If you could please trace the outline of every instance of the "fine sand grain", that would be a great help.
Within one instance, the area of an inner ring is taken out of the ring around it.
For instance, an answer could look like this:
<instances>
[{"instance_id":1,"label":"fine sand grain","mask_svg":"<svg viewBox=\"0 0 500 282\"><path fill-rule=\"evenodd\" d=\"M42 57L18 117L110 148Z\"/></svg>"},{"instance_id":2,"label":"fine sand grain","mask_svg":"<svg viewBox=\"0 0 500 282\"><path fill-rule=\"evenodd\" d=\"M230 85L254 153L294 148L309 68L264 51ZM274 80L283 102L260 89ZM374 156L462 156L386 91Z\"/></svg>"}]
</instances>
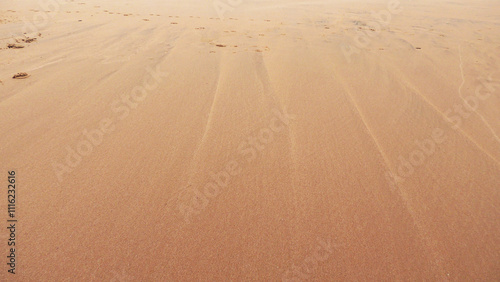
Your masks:
<instances>
[{"instance_id":1,"label":"fine sand grain","mask_svg":"<svg viewBox=\"0 0 500 282\"><path fill-rule=\"evenodd\" d=\"M22 0L0 3L0 115L0 172L2 177L0 252L1 258L0 281L276 281L284 279L370 281L500 281L500 2L487 0L421 1L362 0L356 1L245 1L228 7L227 1L161 0L56 1L58 6L42 5L48 1ZM7 273L7 171L16 170L17 187L16 276ZM228 10L219 14L213 4L223 3ZM10 79L19 72L30 74L28 79Z\"/></svg>"}]
</instances>

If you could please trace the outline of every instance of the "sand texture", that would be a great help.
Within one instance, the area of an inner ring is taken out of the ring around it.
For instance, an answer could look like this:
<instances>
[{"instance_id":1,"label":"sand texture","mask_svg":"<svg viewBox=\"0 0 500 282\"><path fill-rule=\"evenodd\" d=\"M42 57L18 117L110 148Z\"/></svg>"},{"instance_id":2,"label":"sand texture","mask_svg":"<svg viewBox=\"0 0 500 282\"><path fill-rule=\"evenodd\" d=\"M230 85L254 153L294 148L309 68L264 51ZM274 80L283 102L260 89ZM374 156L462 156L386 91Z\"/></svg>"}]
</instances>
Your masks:
<instances>
[{"instance_id":1,"label":"sand texture","mask_svg":"<svg viewBox=\"0 0 500 282\"><path fill-rule=\"evenodd\" d=\"M398 281L499 281L500 275L500 2L483 0L423 1L362 0L356 1L232 1L106 0L46 1L3 1L0 5L0 166L1 180L0 281ZM16 171L16 276L7 272L7 171Z\"/></svg>"}]
</instances>

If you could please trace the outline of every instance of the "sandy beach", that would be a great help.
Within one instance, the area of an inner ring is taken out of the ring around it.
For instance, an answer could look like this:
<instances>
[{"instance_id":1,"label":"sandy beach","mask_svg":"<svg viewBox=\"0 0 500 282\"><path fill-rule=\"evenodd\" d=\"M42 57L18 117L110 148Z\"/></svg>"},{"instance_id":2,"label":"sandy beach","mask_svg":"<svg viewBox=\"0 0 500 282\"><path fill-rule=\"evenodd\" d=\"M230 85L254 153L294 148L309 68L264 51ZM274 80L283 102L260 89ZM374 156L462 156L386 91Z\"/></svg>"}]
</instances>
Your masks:
<instances>
[{"instance_id":1,"label":"sandy beach","mask_svg":"<svg viewBox=\"0 0 500 282\"><path fill-rule=\"evenodd\" d=\"M123 0L19 0L0 3L0 163L1 183L0 281L424 281L500 281L500 2L491 0L418 1L394 0L307 1L303 0L209 0Z\"/></svg>"}]
</instances>

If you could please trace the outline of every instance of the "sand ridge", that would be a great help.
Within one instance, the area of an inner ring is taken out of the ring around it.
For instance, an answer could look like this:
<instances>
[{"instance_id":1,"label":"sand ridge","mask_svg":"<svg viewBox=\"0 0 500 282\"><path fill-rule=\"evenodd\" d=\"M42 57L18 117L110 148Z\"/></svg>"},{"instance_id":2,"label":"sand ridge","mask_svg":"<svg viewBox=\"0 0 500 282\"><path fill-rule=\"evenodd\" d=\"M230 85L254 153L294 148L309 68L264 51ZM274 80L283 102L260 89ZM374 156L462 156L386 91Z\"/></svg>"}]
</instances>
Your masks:
<instances>
[{"instance_id":1,"label":"sand ridge","mask_svg":"<svg viewBox=\"0 0 500 282\"><path fill-rule=\"evenodd\" d=\"M16 169L19 186L19 253L17 280L209 280L214 281L237 280L498 280L500 255L498 210L500 179L500 72L499 3L488 1L393 1L258 1L226 2L228 11L219 14L211 1L59 1L55 9L32 0L0 5L0 165L3 172ZM0 280L12 279L2 267ZM0 210L6 210L6 201L1 201Z\"/></svg>"}]
</instances>

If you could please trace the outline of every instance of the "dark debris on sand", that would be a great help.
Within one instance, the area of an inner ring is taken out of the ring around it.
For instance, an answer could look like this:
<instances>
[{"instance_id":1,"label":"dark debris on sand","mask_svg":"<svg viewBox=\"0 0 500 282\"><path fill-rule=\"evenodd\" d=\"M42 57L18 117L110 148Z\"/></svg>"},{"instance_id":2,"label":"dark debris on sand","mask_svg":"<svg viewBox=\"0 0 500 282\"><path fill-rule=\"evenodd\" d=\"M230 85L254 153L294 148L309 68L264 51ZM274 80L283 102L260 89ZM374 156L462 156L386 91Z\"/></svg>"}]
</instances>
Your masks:
<instances>
[{"instance_id":1,"label":"dark debris on sand","mask_svg":"<svg viewBox=\"0 0 500 282\"><path fill-rule=\"evenodd\" d=\"M16 79L24 79L29 77L30 75L25 72L21 72L16 74L11 78Z\"/></svg>"}]
</instances>

